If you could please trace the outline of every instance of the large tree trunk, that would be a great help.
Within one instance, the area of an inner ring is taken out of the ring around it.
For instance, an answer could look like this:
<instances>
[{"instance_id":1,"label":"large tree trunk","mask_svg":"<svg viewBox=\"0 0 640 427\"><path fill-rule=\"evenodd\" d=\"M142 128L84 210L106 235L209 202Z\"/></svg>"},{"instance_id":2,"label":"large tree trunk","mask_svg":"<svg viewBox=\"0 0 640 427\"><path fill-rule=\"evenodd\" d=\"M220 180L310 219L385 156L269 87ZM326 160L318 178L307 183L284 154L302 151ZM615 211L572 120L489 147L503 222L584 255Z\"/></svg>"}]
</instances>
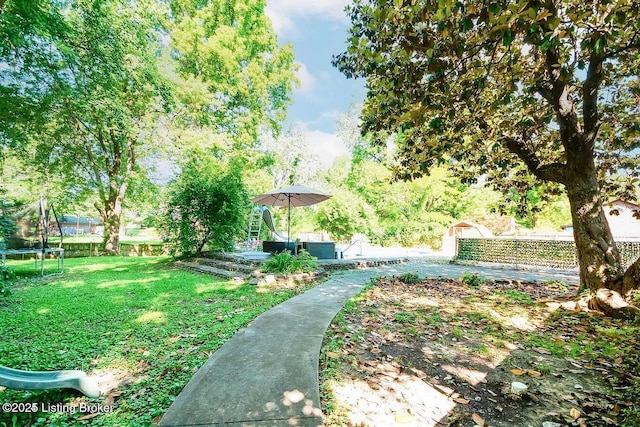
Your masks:
<instances>
[{"instance_id":1,"label":"large tree trunk","mask_svg":"<svg viewBox=\"0 0 640 427\"><path fill-rule=\"evenodd\" d=\"M603 210L603 203L595 174L595 169L592 163L573 176L568 176L566 188L571 207L574 236L578 255L581 283L582 287L594 292L604 287L622 275L618 251Z\"/></svg>"},{"instance_id":2,"label":"large tree trunk","mask_svg":"<svg viewBox=\"0 0 640 427\"><path fill-rule=\"evenodd\" d=\"M104 223L103 250L110 255L119 255L120 251L120 230L122 211L122 204L127 185L122 183L121 187L110 192L107 199L103 201L103 206L97 206Z\"/></svg>"},{"instance_id":3,"label":"large tree trunk","mask_svg":"<svg viewBox=\"0 0 640 427\"><path fill-rule=\"evenodd\" d=\"M103 218L104 224L103 249L107 254L112 255L118 255L120 251L119 233L120 229L120 214L116 214L114 211Z\"/></svg>"},{"instance_id":4,"label":"large tree trunk","mask_svg":"<svg viewBox=\"0 0 640 427\"><path fill-rule=\"evenodd\" d=\"M625 272L603 208L602 194L599 188L593 156L580 150L576 150L568 154L565 185L570 203L579 265L581 289L588 289L591 296L591 306L615 317L632 317L640 315L640 310L629 305L625 298L629 296L630 291L638 288L640 273L640 261L636 262Z\"/></svg>"}]
</instances>

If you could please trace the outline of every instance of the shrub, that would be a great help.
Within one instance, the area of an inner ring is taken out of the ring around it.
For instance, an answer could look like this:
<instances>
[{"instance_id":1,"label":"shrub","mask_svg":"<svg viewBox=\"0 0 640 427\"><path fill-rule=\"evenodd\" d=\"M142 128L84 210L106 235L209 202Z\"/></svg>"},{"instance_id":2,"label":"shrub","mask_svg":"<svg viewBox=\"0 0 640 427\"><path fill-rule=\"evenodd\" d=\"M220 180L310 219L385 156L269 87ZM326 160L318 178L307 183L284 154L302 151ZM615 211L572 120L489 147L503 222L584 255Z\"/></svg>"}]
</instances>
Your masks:
<instances>
[{"instance_id":1,"label":"shrub","mask_svg":"<svg viewBox=\"0 0 640 427\"><path fill-rule=\"evenodd\" d=\"M164 239L168 242L172 256L188 256L201 253L206 244L211 249L231 250L236 239L245 233L246 219L250 203L247 191L243 185L239 169L226 170L212 160L206 159L187 164L178 178L170 186L168 201L161 217L159 227Z\"/></svg>"},{"instance_id":2,"label":"shrub","mask_svg":"<svg viewBox=\"0 0 640 427\"><path fill-rule=\"evenodd\" d=\"M16 278L15 273L9 269L5 269L0 272L0 298L5 298L9 297L13 293L11 285Z\"/></svg>"},{"instance_id":3,"label":"shrub","mask_svg":"<svg viewBox=\"0 0 640 427\"><path fill-rule=\"evenodd\" d=\"M261 270L266 273L287 274L309 273L318 270L318 265L317 258L312 256L306 251L306 250L302 250L295 256L291 255L290 251L285 251L274 255L267 260L262 266Z\"/></svg>"},{"instance_id":4,"label":"shrub","mask_svg":"<svg viewBox=\"0 0 640 427\"><path fill-rule=\"evenodd\" d=\"M407 284L416 284L421 283L422 279L420 277L417 273L418 272L408 272L401 274L398 278L398 279Z\"/></svg>"},{"instance_id":5,"label":"shrub","mask_svg":"<svg viewBox=\"0 0 640 427\"><path fill-rule=\"evenodd\" d=\"M12 290L8 283L6 283L2 281L0 281L0 298L5 298L9 297L12 293Z\"/></svg>"},{"instance_id":6,"label":"shrub","mask_svg":"<svg viewBox=\"0 0 640 427\"><path fill-rule=\"evenodd\" d=\"M460 282L467 285L471 287L477 287L482 285L488 282L488 280L482 277L477 274L473 273L464 272L460 278Z\"/></svg>"}]
</instances>

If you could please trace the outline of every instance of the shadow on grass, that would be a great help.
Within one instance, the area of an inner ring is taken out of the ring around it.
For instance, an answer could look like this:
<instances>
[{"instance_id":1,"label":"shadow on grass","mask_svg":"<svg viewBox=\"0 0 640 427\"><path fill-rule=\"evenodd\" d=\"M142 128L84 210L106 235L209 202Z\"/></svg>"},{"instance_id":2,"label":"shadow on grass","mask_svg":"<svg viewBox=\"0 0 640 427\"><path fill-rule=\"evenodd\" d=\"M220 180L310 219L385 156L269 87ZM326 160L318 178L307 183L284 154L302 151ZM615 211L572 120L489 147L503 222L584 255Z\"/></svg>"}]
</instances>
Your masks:
<instances>
[{"instance_id":1,"label":"shadow on grass","mask_svg":"<svg viewBox=\"0 0 640 427\"><path fill-rule=\"evenodd\" d=\"M637 353L636 327L594 314L552 311L553 300L571 296L573 289L556 289L540 284L501 281L475 286L465 286L454 280L426 280L416 285L409 285L395 279L383 279L352 303L348 304L342 314L338 316L325 340L321 362L323 373L323 409L329 414L326 426L385 425L404 423L425 426L466 426L470 424L495 426L538 425L545 421L566 425L633 425L639 418L632 418L634 395L640 391L640 379L633 380L628 373L637 371L640 363L632 355ZM527 383L528 390L523 396L511 393L511 382ZM613 337L612 330L624 331Z\"/></svg>"},{"instance_id":2,"label":"shadow on grass","mask_svg":"<svg viewBox=\"0 0 640 427\"><path fill-rule=\"evenodd\" d=\"M172 400L209 356L237 331L262 312L300 292L303 288L258 290L255 286L241 285L213 277L174 269L167 258L133 258L103 257L65 260L65 275L43 279L32 277L18 285L6 305L0 307L0 330L4 331L0 345L0 365L29 370L81 369L99 377L104 396L92 401L112 404L112 410L86 419L85 423L97 422L101 425L149 425L168 408ZM41 411L33 414L0 413L0 425L76 425L85 414ZM4 389L0 394L0 401L72 404L88 400L72 390L29 392Z\"/></svg>"}]
</instances>

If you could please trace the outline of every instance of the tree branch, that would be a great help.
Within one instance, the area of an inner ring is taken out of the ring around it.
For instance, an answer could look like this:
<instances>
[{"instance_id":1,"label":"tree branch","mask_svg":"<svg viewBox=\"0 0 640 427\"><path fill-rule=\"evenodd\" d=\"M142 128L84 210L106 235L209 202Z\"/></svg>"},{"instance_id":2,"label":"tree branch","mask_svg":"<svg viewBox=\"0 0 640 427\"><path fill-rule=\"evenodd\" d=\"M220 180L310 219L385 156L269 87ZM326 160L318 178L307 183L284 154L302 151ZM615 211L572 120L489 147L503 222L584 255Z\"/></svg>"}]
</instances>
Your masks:
<instances>
[{"instance_id":1,"label":"tree branch","mask_svg":"<svg viewBox=\"0 0 640 427\"><path fill-rule=\"evenodd\" d=\"M631 39L627 44L619 48L606 53L604 56L604 59L609 59L614 58L620 54L620 53L625 52L631 50L640 50L640 42L638 39L640 35L637 31Z\"/></svg>"},{"instance_id":2,"label":"tree branch","mask_svg":"<svg viewBox=\"0 0 640 427\"><path fill-rule=\"evenodd\" d=\"M605 59L604 53L597 53L594 48L590 55L586 79L583 85L583 112L584 134L585 141L590 147L594 147L599 127L598 95L603 79L602 65Z\"/></svg>"},{"instance_id":3,"label":"tree branch","mask_svg":"<svg viewBox=\"0 0 640 427\"><path fill-rule=\"evenodd\" d=\"M509 137L504 137L503 141L509 151L513 153L525 163L528 168L538 179L554 182L565 185L566 181L565 171L566 165L561 163L554 163L543 165L535 153L528 147L524 141Z\"/></svg>"}]
</instances>

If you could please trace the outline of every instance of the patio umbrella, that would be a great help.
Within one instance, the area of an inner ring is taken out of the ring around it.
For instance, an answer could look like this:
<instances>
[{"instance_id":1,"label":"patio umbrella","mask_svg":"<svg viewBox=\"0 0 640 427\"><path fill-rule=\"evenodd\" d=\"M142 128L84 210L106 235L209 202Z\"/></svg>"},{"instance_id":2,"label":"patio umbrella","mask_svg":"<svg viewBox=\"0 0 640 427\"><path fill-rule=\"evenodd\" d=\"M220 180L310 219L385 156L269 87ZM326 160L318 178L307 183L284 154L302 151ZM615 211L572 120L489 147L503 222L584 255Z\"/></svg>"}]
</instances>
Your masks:
<instances>
[{"instance_id":1,"label":"patio umbrella","mask_svg":"<svg viewBox=\"0 0 640 427\"><path fill-rule=\"evenodd\" d=\"M287 245L290 240L291 207L310 206L329 199L331 195L315 189L302 185L296 185L270 191L252 199L254 203L273 206L288 206L288 212Z\"/></svg>"}]
</instances>

